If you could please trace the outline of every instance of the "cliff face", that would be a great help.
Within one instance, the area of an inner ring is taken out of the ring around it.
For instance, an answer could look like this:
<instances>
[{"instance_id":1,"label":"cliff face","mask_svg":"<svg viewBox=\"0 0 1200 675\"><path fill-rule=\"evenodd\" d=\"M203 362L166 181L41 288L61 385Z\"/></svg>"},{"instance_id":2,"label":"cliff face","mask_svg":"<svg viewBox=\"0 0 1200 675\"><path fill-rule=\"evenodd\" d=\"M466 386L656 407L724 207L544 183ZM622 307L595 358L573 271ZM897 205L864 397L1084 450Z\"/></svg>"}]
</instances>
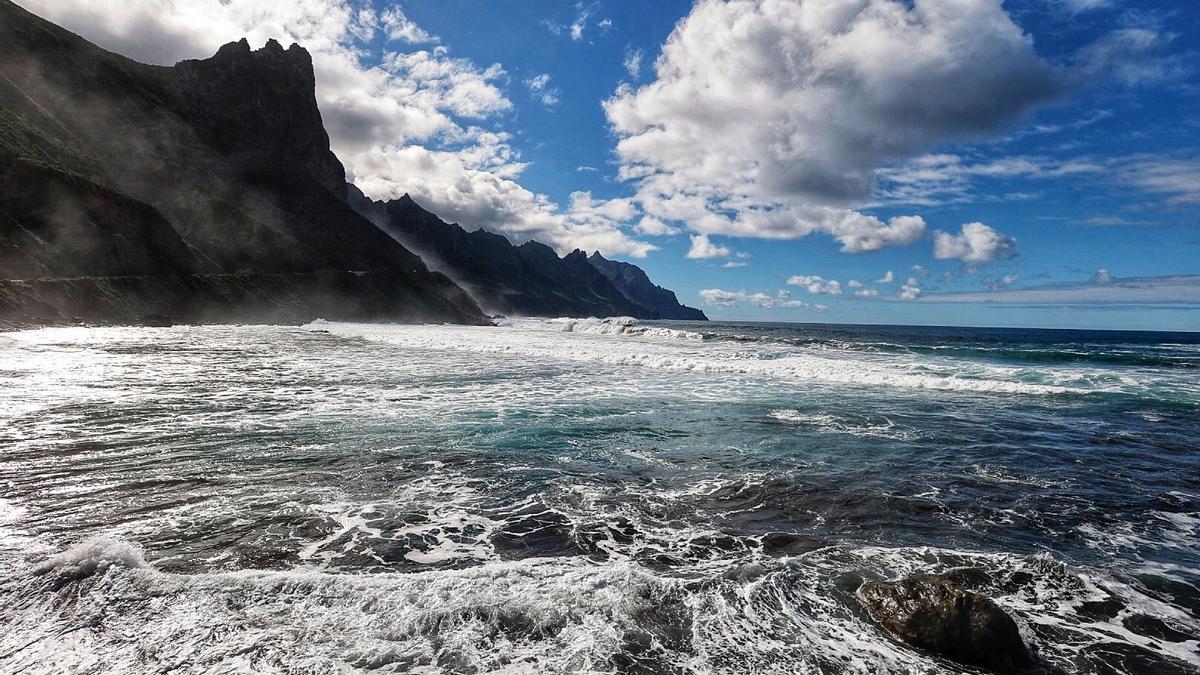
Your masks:
<instances>
[{"instance_id":1,"label":"cliff face","mask_svg":"<svg viewBox=\"0 0 1200 675\"><path fill-rule=\"evenodd\" d=\"M272 38L261 50L252 51L247 41L243 39L224 46L210 59L182 61L169 71L162 72L164 87L173 97L172 107L202 133L210 145L226 156L234 157L245 173L272 179L306 175L343 200L346 195L345 170L331 150L315 97L315 80L311 57L305 49L294 44L286 50Z\"/></svg>"},{"instance_id":2,"label":"cliff face","mask_svg":"<svg viewBox=\"0 0 1200 675\"><path fill-rule=\"evenodd\" d=\"M626 262L608 260L596 251L587 261L599 271L626 296L655 313L657 318L663 319L708 321L707 317L701 310L681 305L673 291L654 284L640 267Z\"/></svg>"},{"instance_id":3,"label":"cliff face","mask_svg":"<svg viewBox=\"0 0 1200 675\"><path fill-rule=\"evenodd\" d=\"M0 267L0 279L23 280L5 287L0 320L51 320L84 315L93 304L113 311L94 319L123 321L136 312L169 314L182 319L279 320L269 309L277 298L290 321L316 318L482 322L486 319L465 292L348 206L343 169L331 150L315 100L312 62L303 48L272 43L254 52L245 41L225 45L213 58L183 62L171 68L143 65L103 50L5 0L0 0ZM54 279L117 276L143 279L131 284L79 283L55 286ZM229 289L250 289L255 302L243 303L247 295ZM62 292L34 294L34 287ZM206 275L203 280L180 280L190 275ZM233 274L228 284L211 280ZM279 279L292 280L286 293ZM106 289L116 296L91 296Z\"/></svg>"},{"instance_id":4,"label":"cliff face","mask_svg":"<svg viewBox=\"0 0 1200 675\"><path fill-rule=\"evenodd\" d=\"M681 311L662 312L667 305L663 298L654 296L660 308L655 308L624 292L581 251L577 250L560 258L552 248L535 241L514 245L504 236L483 230L468 232L458 225L446 223L414 202L408 195L388 202L372 201L355 187L350 185L350 202L357 210L410 249L417 252L435 269L441 270L465 288L485 310L508 315L541 316L631 316L638 318L704 318L703 314L683 316ZM641 268L625 263L614 263L637 270L647 285L674 299L674 293L652 285ZM641 292L636 283L631 286Z\"/></svg>"}]
</instances>

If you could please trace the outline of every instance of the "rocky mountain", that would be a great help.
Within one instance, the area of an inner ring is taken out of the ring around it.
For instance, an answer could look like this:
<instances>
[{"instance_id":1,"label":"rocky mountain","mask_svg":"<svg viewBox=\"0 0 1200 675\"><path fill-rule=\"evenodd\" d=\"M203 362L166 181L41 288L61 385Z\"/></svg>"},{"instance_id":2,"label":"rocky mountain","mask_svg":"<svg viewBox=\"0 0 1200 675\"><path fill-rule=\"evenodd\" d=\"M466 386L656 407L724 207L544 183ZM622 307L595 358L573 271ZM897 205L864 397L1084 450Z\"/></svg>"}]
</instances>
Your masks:
<instances>
[{"instance_id":1,"label":"rocky mountain","mask_svg":"<svg viewBox=\"0 0 1200 675\"><path fill-rule=\"evenodd\" d=\"M654 285L640 268L630 264L606 260L597 253L590 258L579 249L561 257L550 247L532 240L516 245L501 235L482 229L469 232L457 224L446 223L407 196L385 202L371 200L351 184L348 198L353 207L426 261L432 269L440 270L467 290L486 311L508 315L541 316L628 316L652 319L707 319L701 311L679 305L673 292Z\"/></svg>"},{"instance_id":2,"label":"rocky mountain","mask_svg":"<svg viewBox=\"0 0 1200 675\"><path fill-rule=\"evenodd\" d=\"M673 291L654 284L640 267L627 262L608 260L597 251L588 258L589 263L604 275L624 295L635 302L647 308L657 316L653 318L707 321L707 316L701 310L681 305Z\"/></svg>"},{"instance_id":3,"label":"rocky mountain","mask_svg":"<svg viewBox=\"0 0 1200 675\"><path fill-rule=\"evenodd\" d=\"M314 318L482 323L487 320L466 292L349 207L343 167L331 151L314 95L315 80L310 55L298 45L285 49L273 40L256 52L244 41L225 45L211 58L162 67L141 64L103 50L5 0L0 0L0 321L21 323L71 320L124 322L151 313L188 321L306 321Z\"/></svg>"}]
</instances>

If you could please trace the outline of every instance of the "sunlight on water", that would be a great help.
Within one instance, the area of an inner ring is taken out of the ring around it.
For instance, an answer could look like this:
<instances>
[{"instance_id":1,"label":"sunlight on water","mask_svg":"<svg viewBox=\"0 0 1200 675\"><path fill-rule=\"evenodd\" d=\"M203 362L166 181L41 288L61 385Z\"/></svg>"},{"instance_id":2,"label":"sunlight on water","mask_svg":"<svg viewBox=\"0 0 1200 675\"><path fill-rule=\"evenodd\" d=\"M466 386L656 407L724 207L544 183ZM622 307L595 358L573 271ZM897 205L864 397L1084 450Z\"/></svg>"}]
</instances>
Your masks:
<instances>
[{"instance_id":1,"label":"sunlight on water","mask_svg":"<svg viewBox=\"0 0 1200 675\"><path fill-rule=\"evenodd\" d=\"M853 593L862 580L917 572L970 571L978 589L1016 616L1026 640L1054 667L1088 673L1200 673L1200 431L1200 339L1031 332L1016 335L908 329L562 320L513 320L498 328L316 323L303 327L58 328L1 335L0 596L4 603L0 672L439 672L952 673L961 669L894 641L869 617Z\"/></svg>"}]
</instances>

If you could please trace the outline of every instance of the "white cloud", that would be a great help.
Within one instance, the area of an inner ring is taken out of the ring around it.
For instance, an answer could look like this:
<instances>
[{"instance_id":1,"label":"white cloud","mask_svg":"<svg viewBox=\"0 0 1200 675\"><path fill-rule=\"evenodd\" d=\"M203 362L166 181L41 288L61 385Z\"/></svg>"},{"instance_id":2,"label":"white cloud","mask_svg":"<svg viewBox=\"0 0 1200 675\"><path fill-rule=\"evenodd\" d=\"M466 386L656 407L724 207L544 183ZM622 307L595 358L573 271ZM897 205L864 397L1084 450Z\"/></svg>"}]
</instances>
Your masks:
<instances>
[{"instance_id":1,"label":"white cloud","mask_svg":"<svg viewBox=\"0 0 1200 675\"><path fill-rule=\"evenodd\" d=\"M1138 157L1130 160L1120 174L1124 181L1148 192L1165 196L1169 206L1200 205L1200 158L1178 159L1147 157Z\"/></svg>"},{"instance_id":2,"label":"white cloud","mask_svg":"<svg viewBox=\"0 0 1200 675\"><path fill-rule=\"evenodd\" d=\"M863 288L863 283L859 281L854 279L850 279L846 284L848 288L853 289L858 289Z\"/></svg>"},{"instance_id":3,"label":"white cloud","mask_svg":"<svg viewBox=\"0 0 1200 675\"><path fill-rule=\"evenodd\" d=\"M382 13L379 18L388 34L389 39L402 41L412 44L439 43L441 39L425 31L407 17L399 5L395 5Z\"/></svg>"},{"instance_id":4,"label":"white cloud","mask_svg":"<svg viewBox=\"0 0 1200 675\"><path fill-rule=\"evenodd\" d=\"M761 292L755 293L749 293L745 291L730 291L719 289L705 289L700 291L700 296L705 304L716 307L729 308L744 303L753 305L760 308L781 309L807 309L819 312L827 310L827 306L819 304L813 304L788 299L786 292L781 292L774 297Z\"/></svg>"},{"instance_id":5,"label":"white cloud","mask_svg":"<svg viewBox=\"0 0 1200 675\"><path fill-rule=\"evenodd\" d=\"M529 89L532 95L539 99L545 106L550 107L556 105L559 101L559 94L558 89L549 86L551 76L544 73L525 80L525 84Z\"/></svg>"},{"instance_id":6,"label":"white cloud","mask_svg":"<svg viewBox=\"0 0 1200 675\"><path fill-rule=\"evenodd\" d=\"M679 230L665 223L660 219L649 216L644 216L636 224L635 229L639 232L645 235L656 236L678 234Z\"/></svg>"},{"instance_id":7,"label":"white cloud","mask_svg":"<svg viewBox=\"0 0 1200 675\"><path fill-rule=\"evenodd\" d=\"M855 291L854 290L854 295L858 297L868 298L873 297L879 296L879 291L874 289L860 289Z\"/></svg>"},{"instance_id":8,"label":"white cloud","mask_svg":"<svg viewBox=\"0 0 1200 675\"><path fill-rule=\"evenodd\" d=\"M991 290L1000 290L1005 289L1013 285L1020 277L1020 273L1014 272L1012 273L1003 275L999 277L994 277L990 276L983 279L984 284Z\"/></svg>"},{"instance_id":9,"label":"white cloud","mask_svg":"<svg viewBox=\"0 0 1200 675\"><path fill-rule=\"evenodd\" d=\"M1016 240L1000 233L979 221L962 225L960 234L955 235L939 230L934 233L934 257L938 259L959 259L969 263L986 262L1001 258L1010 257L1015 254Z\"/></svg>"},{"instance_id":10,"label":"white cloud","mask_svg":"<svg viewBox=\"0 0 1200 675\"><path fill-rule=\"evenodd\" d=\"M876 279L874 283L881 284L891 284L895 282L895 276L893 271L889 270L882 278Z\"/></svg>"},{"instance_id":11,"label":"white cloud","mask_svg":"<svg viewBox=\"0 0 1200 675\"><path fill-rule=\"evenodd\" d=\"M643 57L643 51L640 49L635 49L627 48L625 54L623 65L630 77L634 80L640 79L641 75L641 69Z\"/></svg>"},{"instance_id":12,"label":"white cloud","mask_svg":"<svg viewBox=\"0 0 1200 675\"><path fill-rule=\"evenodd\" d=\"M691 246L687 254L687 258L692 259L704 259L725 258L732 255L732 251L728 247L714 244L710 241L708 236L704 234L699 234L690 236Z\"/></svg>"},{"instance_id":13,"label":"white cloud","mask_svg":"<svg viewBox=\"0 0 1200 675\"><path fill-rule=\"evenodd\" d=\"M1107 268L1097 268L1094 272L1092 279L1092 283L1100 285L1108 284L1112 282L1112 276L1110 272Z\"/></svg>"},{"instance_id":14,"label":"white cloud","mask_svg":"<svg viewBox=\"0 0 1200 675\"><path fill-rule=\"evenodd\" d=\"M919 280L915 277L909 277L906 282L902 285L898 294L899 298L906 301L911 301L916 300L921 297L922 293Z\"/></svg>"},{"instance_id":15,"label":"white cloud","mask_svg":"<svg viewBox=\"0 0 1200 675\"><path fill-rule=\"evenodd\" d=\"M596 7L596 3L584 4L582 1L577 4L578 13L575 20L569 25L569 32L572 39L576 41L581 40L589 19L593 13ZM612 22L609 22L610 27Z\"/></svg>"},{"instance_id":16,"label":"white cloud","mask_svg":"<svg viewBox=\"0 0 1200 675\"><path fill-rule=\"evenodd\" d=\"M1156 277L1122 278L1109 277L1106 281L1054 284L1026 288L979 292L930 294L920 299L924 302L955 303L987 303L1033 305L1133 305L1141 307L1148 305L1177 305L1200 306L1200 275L1177 275Z\"/></svg>"},{"instance_id":17,"label":"white cloud","mask_svg":"<svg viewBox=\"0 0 1200 675\"><path fill-rule=\"evenodd\" d=\"M730 269L741 268L745 267L749 264L744 262L728 261L721 265L722 268Z\"/></svg>"},{"instance_id":18,"label":"white cloud","mask_svg":"<svg viewBox=\"0 0 1200 675\"><path fill-rule=\"evenodd\" d=\"M881 183L875 197L881 204L910 204L930 206L998 198L995 194L977 195L973 189L973 181L982 178L1010 178L1015 177L1044 179L1103 174L1111 170L1104 163L1090 159L1064 159L1036 156L1014 156L980 162L969 162L955 154L926 154L898 165L881 168L877 173Z\"/></svg>"},{"instance_id":19,"label":"white cloud","mask_svg":"<svg viewBox=\"0 0 1200 675\"><path fill-rule=\"evenodd\" d=\"M1112 6L1114 0L1059 0L1062 5L1071 13L1077 13Z\"/></svg>"},{"instance_id":20,"label":"white cloud","mask_svg":"<svg viewBox=\"0 0 1200 675\"><path fill-rule=\"evenodd\" d=\"M1109 76L1128 86L1133 86L1177 81L1189 71L1186 60L1178 54L1167 54L1166 50L1173 41L1175 37L1152 26L1135 26L1112 31L1093 43L1081 49L1077 56L1077 68L1083 78L1094 79L1105 76Z\"/></svg>"},{"instance_id":21,"label":"white cloud","mask_svg":"<svg viewBox=\"0 0 1200 675\"><path fill-rule=\"evenodd\" d=\"M700 233L779 238L803 237L818 231L838 238L849 253L912 243L924 234L924 222L913 216L886 221L851 210L871 197L877 168L912 157L943 143L986 136L1004 129L1034 106L1060 93L1059 73L1035 54L1031 41L1004 11L1000 0L862 0L834 3L746 0L732 2L700 1L667 41L655 66L657 79L636 89L625 84L605 104L606 115L618 137L619 178L635 182L644 211L664 220L677 220Z\"/></svg>"},{"instance_id":22,"label":"white cloud","mask_svg":"<svg viewBox=\"0 0 1200 675\"><path fill-rule=\"evenodd\" d=\"M632 238L594 202L579 201L577 210L560 207L516 182L525 166L506 132L483 128L514 107L501 87L507 79L500 63L481 67L468 59L454 57L438 38L419 28L397 6L378 15L365 4L346 0L24 0L22 6L103 46L142 61L168 65L185 58L207 58L223 44L245 37L256 47L272 37L284 44L299 43L311 53L317 80L317 98L333 148L355 183L371 196L387 200L410 192L425 208L468 227L485 226L520 238L536 237L564 252L578 246L610 253L643 256L655 247ZM369 42L381 28L394 42L381 46ZM436 44L416 51L408 44Z\"/></svg>"},{"instance_id":23,"label":"white cloud","mask_svg":"<svg viewBox=\"0 0 1200 675\"><path fill-rule=\"evenodd\" d=\"M820 276L812 275L796 275L791 277L787 280L787 284L793 286L799 286L804 288L811 294L819 294L840 295L844 292L841 283L835 280L826 280Z\"/></svg>"}]
</instances>

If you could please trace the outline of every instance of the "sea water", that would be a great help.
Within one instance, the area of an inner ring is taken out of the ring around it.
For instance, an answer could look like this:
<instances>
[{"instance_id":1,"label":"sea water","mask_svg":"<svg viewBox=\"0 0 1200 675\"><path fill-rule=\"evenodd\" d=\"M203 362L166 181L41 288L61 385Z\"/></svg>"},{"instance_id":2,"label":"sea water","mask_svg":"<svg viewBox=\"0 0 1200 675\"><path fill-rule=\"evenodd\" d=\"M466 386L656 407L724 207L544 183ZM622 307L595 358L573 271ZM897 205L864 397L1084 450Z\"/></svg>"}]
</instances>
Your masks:
<instances>
[{"instance_id":1,"label":"sea water","mask_svg":"<svg viewBox=\"0 0 1200 675\"><path fill-rule=\"evenodd\" d=\"M0 334L0 673L620 672L625 673L954 673L965 668L897 642L876 623L854 594L862 580L959 570L1015 618L1043 663L1070 673L1198 673L1200 663L1200 335L1019 330L526 319L493 328L315 323L301 327L52 328Z\"/></svg>"}]
</instances>

